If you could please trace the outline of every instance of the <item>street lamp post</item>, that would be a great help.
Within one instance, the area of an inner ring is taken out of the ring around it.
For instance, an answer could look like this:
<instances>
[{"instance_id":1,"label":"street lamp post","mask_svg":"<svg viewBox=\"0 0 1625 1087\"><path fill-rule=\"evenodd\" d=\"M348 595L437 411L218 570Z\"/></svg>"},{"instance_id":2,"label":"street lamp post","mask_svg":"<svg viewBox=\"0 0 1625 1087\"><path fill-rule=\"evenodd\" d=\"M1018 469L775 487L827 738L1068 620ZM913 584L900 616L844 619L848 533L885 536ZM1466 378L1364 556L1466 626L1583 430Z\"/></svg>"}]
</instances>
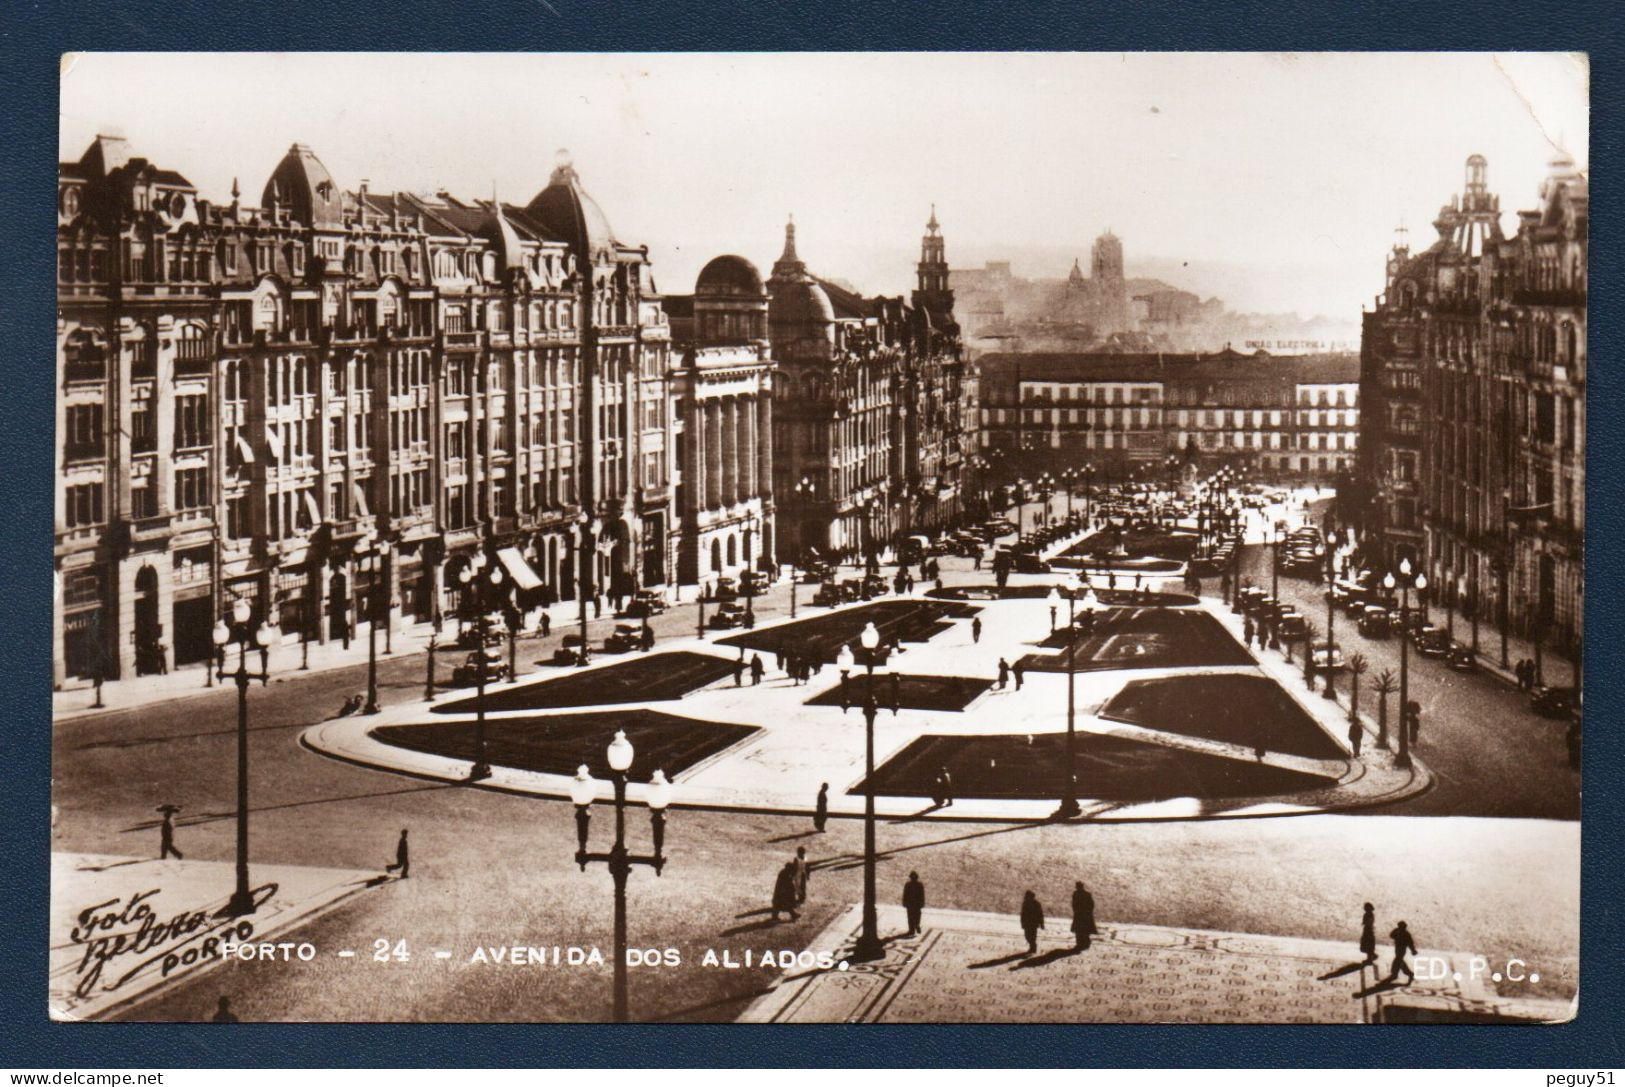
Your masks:
<instances>
[{"instance_id":1,"label":"street lamp post","mask_svg":"<svg viewBox=\"0 0 1625 1087\"><path fill-rule=\"evenodd\" d=\"M645 801L650 813L654 852L648 855L632 855L626 847L625 830L626 789L635 750L622 731L617 731L607 750L607 762L613 774L615 817L615 840L608 852L588 852L590 811L598 786L585 764L580 766L570 786L570 797L576 808L578 847L575 858L582 871L591 863L604 863L611 874L614 886L613 949L613 1022L628 1022L627 935L627 880L634 866L648 866L661 875L666 859L663 852L665 811L671 800L672 787L662 770L656 770L645 789Z\"/></svg>"},{"instance_id":2,"label":"street lamp post","mask_svg":"<svg viewBox=\"0 0 1625 1087\"><path fill-rule=\"evenodd\" d=\"M435 657L438 635L432 632L427 643L427 657L425 683L425 701L432 703L435 699L434 689L435 673Z\"/></svg>"},{"instance_id":3,"label":"street lamp post","mask_svg":"<svg viewBox=\"0 0 1625 1087\"><path fill-rule=\"evenodd\" d=\"M591 576L593 557L593 546L590 515L583 509L577 519L581 535L580 547L581 551L578 575L580 604L579 613L580 639L577 666L586 666L589 661L587 599L592 587Z\"/></svg>"},{"instance_id":4,"label":"street lamp post","mask_svg":"<svg viewBox=\"0 0 1625 1087\"><path fill-rule=\"evenodd\" d=\"M1062 799L1056 812L1056 819L1072 819L1082 813L1078 797L1075 770L1075 656L1077 635L1075 610L1080 590L1083 591L1083 605L1087 629L1092 631L1096 600L1093 589L1085 589L1075 574L1070 575L1067 586L1069 614L1068 641L1066 660L1067 682L1067 702L1066 765Z\"/></svg>"},{"instance_id":5,"label":"street lamp post","mask_svg":"<svg viewBox=\"0 0 1625 1087\"><path fill-rule=\"evenodd\" d=\"M1401 561L1399 579L1391 571L1384 579L1384 587L1391 591L1398 585L1401 592L1400 613L1402 617L1400 644L1400 680L1399 701L1400 713L1399 746L1396 758L1397 766L1406 767L1410 766L1409 743L1410 737L1408 687L1409 589L1425 590L1427 583L1425 576L1419 572L1412 576L1411 564L1408 558Z\"/></svg>"},{"instance_id":6,"label":"street lamp post","mask_svg":"<svg viewBox=\"0 0 1625 1087\"><path fill-rule=\"evenodd\" d=\"M1269 536L1268 540L1271 552L1271 594L1272 606L1279 604L1279 550L1280 538L1273 524L1269 530ZM1280 645L1277 628L1279 623L1272 619L1270 624L1269 649L1279 649Z\"/></svg>"},{"instance_id":7,"label":"street lamp post","mask_svg":"<svg viewBox=\"0 0 1625 1087\"><path fill-rule=\"evenodd\" d=\"M875 725L880 706L876 698L873 682L875 659L880 640L879 633L871 621L866 624L858 639L865 652L866 683L861 707L866 723L864 866L864 895L862 929L853 951L852 960L860 962L874 961L884 957L884 946L878 934L876 896L875 783L874 779ZM843 673L842 688L843 713L850 704L845 673ZM895 717L898 708L895 682L890 709ZM850 670L850 648L843 645L842 654L847 660L846 669Z\"/></svg>"},{"instance_id":8,"label":"street lamp post","mask_svg":"<svg viewBox=\"0 0 1625 1087\"><path fill-rule=\"evenodd\" d=\"M237 808L235 888L226 908L233 917L254 913L256 908L249 882L248 857L248 827L249 815L248 792L249 759L248 752L248 690L254 678L268 684L268 649L273 637L272 631L277 621L277 613L273 610L256 629L250 629L251 609L247 601L239 600L233 605L231 626L221 618L213 629L212 637L217 650L217 677L222 684L229 678L235 680L238 693L237 752ZM260 672L250 673L246 663L246 655L251 642L259 649L262 660ZM239 663L235 673L225 672L227 646L234 643L239 646Z\"/></svg>"},{"instance_id":9,"label":"street lamp post","mask_svg":"<svg viewBox=\"0 0 1625 1087\"><path fill-rule=\"evenodd\" d=\"M1056 630L1058 607L1060 600L1060 595L1057 588L1052 587L1046 599L1049 608L1050 622L1050 633L1054 634Z\"/></svg>"},{"instance_id":10,"label":"street lamp post","mask_svg":"<svg viewBox=\"0 0 1625 1087\"><path fill-rule=\"evenodd\" d=\"M1334 565L1337 542L1337 535L1335 531L1328 531L1326 535L1326 593L1327 615L1327 655L1324 679L1324 698L1335 701L1336 697L1332 659L1335 646L1335 610L1333 586L1335 571Z\"/></svg>"},{"instance_id":11,"label":"street lamp post","mask_svg":"<svg viewBox=\"0 0 1625 1087\"><path fill-rule=\"evenodd\" d=\"M705 637L705 606L706 586L702 576L697 581L697 606L698 610L697 621L697 636L699 640L703 641Z\"/></svg>"},{"instance_id":12,"label":"street lamp post","mask_svg":"<svg viewBox=\"0 0 1625 1087\"><path fill-rule=\"evenodd\" d=\"M471 592L476 613L478 647L476 675L477 686L475 755L468 778L471 783L491 776L491 768L487 759L485 690L487 683L487 655L489 599L486 588L499 589L505 577L501 563L490 563L483 551L476 551L458 573L459 582Z\"/></svg>"},{"instance_id":13,"label":"street lamp post","mask_svg":"<svg viewBox=\"0 0 1625 1087\"><path fill-rule=\"evenodd\" d=\"M369 575L369 582L365 597L369 631L368 676L366 702L362 712L369 715L379 714L377 675L377 591L378 553L375 549L378 541L377 535L368 529L357 541L358 556Z\"/></svg>"}]
</instances>

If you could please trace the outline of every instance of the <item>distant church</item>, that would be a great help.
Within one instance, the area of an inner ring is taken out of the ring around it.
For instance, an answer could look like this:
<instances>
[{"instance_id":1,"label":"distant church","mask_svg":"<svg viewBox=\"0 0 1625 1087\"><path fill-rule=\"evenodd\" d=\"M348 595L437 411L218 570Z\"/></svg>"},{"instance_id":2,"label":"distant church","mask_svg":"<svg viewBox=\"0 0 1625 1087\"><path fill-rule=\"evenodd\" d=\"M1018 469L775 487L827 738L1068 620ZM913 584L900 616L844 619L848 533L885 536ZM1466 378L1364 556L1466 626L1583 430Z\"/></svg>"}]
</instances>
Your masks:
<instances>
[{"instance_id":1,"label":"distant church","mask_svg":"<svg viewBox=\"0 0 1625 1087\"><path fill-rule=\"evenodd\" d=\"M1109 230L1094 241L1091 256L1091 274L1086 278L1083 274L1079 262L1075 260L1067 280L1057 316L1062 319L1089 324L1101 337L1134 328L1124 269L1122 241Z\"/></svg>"}]
</instances>

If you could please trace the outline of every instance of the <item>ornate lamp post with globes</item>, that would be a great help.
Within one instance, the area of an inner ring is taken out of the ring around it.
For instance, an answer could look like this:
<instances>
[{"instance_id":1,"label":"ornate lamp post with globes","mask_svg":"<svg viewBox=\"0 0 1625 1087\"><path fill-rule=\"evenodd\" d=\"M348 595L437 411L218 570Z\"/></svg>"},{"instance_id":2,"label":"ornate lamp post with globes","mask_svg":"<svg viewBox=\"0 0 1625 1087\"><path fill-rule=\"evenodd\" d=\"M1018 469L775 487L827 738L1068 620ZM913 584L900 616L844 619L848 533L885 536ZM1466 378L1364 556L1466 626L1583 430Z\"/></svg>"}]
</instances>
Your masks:
<instances>
[{"instance_id":1,"label":"ornate lamp post with globes","mask_svg":"<svg viewBox=\"0 0 1625 1087\"><path fill-rule=\"evenodd\" d=\"M660 876L666 860L663 852L665 811L672 798L672 787L662 770L656 770L644 790L644 801L650 811L653 851L650 855L632 855L626 847L625 816L628 775L634 756L633 746L622 731L617 731L606 752L606 759L613 776L615 819L615 836L613 844L607 852L588 852L590 809L596 797L599 783L591 777L587 766L582 763L570 785L570 797L576 808L578 847L575 858L582 871L591 863L605 863L614 882L613 953L613 1021L628 1022L627 943L627 880L634 866L648 866Z\"/></svg>"},{"instance_id":2,"label":"ornate lamp post with globes","mask_svg":"<svg viewBox=\"0 0 1625 1087\"><path fill-rule=\"evenodd\" d=\"M248 857L248 706L247 693L252 681L258 678L264 687L268 682L268 652L279 617L274 608L257 628L251 626L252 610L246 600L237 600L233 606L230 626L223 617L212 630L212 637L217 653L217 677L223 684L228 678L234 679L238 690L237 767L236 882L226 910L234 917L254 913L256 907L249 884ZM233 643L239 646L239 662L236 671L228 674L225 670L227 647ZM250 643L259 649L262 665L258 672L249 672L246 662Z\"/></svg>"},{"instance_id":3,"label":"ornate lamp post with globes","mask_svg":"<svg viewBox=\"0 0 1625 1087\"><path fill-rule=\"evenodd\" d=\"M472 595L472 603L477 613L478 643L475 754L468 780L472 782L489 777L491 772L486 753L486 711L484 698L487 681L487 649L489 613L492 602L491 596L501 591L505 581L505 574L501 563L491 563L483 551L476 551L458 573L458 580Z\"/></svg>"},{"instance_id":4,"label":"ornate lamp post with globes","mask_svg":"<svg viewBox=\"0 0 1625 1087\"><path fill-rule=\"evenodd\" d=\"M862 929L851 958L859 962L875 961L884 957L884 945L878 934L876 896L876 843L874 762L875 744L875 722L880 708L874 689L875 656L880 642L880 634L871 621L866 624L858 639L865 653L866 680L861 707L866 723L864 859L864 895ZM843 668L842 691L843 714L850 704L847 675L853 663L850 648L844 645L837 663ZM892 688L891 712L895 715L898 708L895 681Z\"/></svg>"},{"instance_id":5,"label":"ornate lamp post with globes","mask_svg":"<svg viewBox=\"0 0 1625 1087\"><path fill-rule=\"evenodd\" d=\"M1400 613L1402 617L1400 636L1400 680L1399 699L1400 715L1399 744L1396 760L1398 766L1407 767L1411 764L1409 749L1410 734L1408 688L1408 644L1410 636L1409 611L1409 591L1413 588L1420 592L1426 589L1427 581L1426 576L1418 572L1413 576L1410 560L1406 558L1401 561L1398 578L1391 572L1384 577L1383 585L1391 592L1397 585L1401 592Z\"/></svg>"},{"instance_id":6,"label":"ornate lamp post with globes","mask_svg":"<svg viewBox=\"0 0 1625 1087\"><path fill-rule=\"evenodd\" d=\"M1075 772L1075 655L1078 633L1076 627L1076 610L1081 593L1083 611L1090 619L1086 626L1092 631L1096 600L1093 588L1086 589L1074 572L1068 578L1066 586L1069 618L1066 658L1067 692L1066 768L1062 799L1056 813L1058 819L1076 818L1081 812L1077 791Z\"/></svg>"}]
</instances>

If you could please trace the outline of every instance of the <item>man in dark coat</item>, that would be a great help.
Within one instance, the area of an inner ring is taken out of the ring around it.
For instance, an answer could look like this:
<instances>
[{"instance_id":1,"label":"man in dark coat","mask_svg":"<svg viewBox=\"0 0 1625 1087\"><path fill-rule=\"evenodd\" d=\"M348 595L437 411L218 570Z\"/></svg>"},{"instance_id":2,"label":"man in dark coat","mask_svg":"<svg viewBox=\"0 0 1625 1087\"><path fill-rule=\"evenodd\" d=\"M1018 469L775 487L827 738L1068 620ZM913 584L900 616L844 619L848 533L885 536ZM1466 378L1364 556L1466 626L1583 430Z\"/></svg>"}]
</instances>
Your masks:
<instances>
[{"instance_id":1,"label":"man in dark coat","mask_svg":"<svg viewBox=\"0 0 1625 1087\"><path fill-rule=\"evenodd\" d=\"M761 683L765 670L764 666L759 654L753 654L750 664L750 671L753 687Z\"/></svg>"},{"instance_id":2,"label":"man in dark coat","mask_svg":"<svg viewBox=\"0 0 1625 1087\"><path fill-rule=\"evenodd\" d=\"M399 869L401 880L409 877L409 858L408 831L403 828L398 839L395 863L387 865L385 871L390 873Z\"/></svg>"},{"instance_id":3,"label":"man in dark coat","mask_svg":"<svg viewBox=\"0 0 1625 1087\"><path fill-rule=\"evenodd\" d=\"M982 629L982 624L978 615L972 618L971 630L973 637L973 644L978 643Z\"/></svg>"},{"instance_id":4,"label":"man in dark coat","mask_svg":"<svg viewBox=\"0 0 1625 1087\"><path fill-rule=\"evenodd\" d=\"M788 913L790 920L798 920L796 908L796 879L794 861L787 861L779 871L775 881L772 898L772 918L774 922L780 921L779 914L783 912Z\"/></svg>"},{"instance_id":5,"label":"man in dark coat","mask_svg":"<svg viewBox=\"0 0 1625 1087\"><path fill-rule=\"evenodd\" d=\"M1008 662L1004 659L1000 657L998 668L998 681L997 685L1000 690L1005 689L1009 681L1010 669Z\"/></svg>"},{"instance_id":6,"label":"man in dark coat","mask_svg":"<svg viewBox=\"0 0 1625 1087\"><path fill-rule=\"evenodd\" d=\"M184 859L182 853L175 847L173 836L174 831L173 820L175 809L168 804L162 810L162 821L160 827L161 847L160 860L167 859L171 854L177 859Z\"/></svg>"},{"instance_id":7,"label":"man in dark coat","mask_svg":"<svg viewBox=\"0 0 1625 1087\"><path fill-rule=\"evenodd\" d=\"M1393 981L1402 972L1407 976L1407 984L1414 982L1415 974L1406 959L1407 954L1415 954L1417 950L1414 940L1407 927L1406 921L1401 920L1390 934L1393 945L1393 960L1388 980Z\"/></svg>"},{"instance_id":8,"label":"man in dark coat","mask_svg":"<svg viewBox=\"0 0 1625 1087\"><path fill-rule=\"evenodd\" d=\"M1081 881L1076 881L1072 899L1072 929L1075 939L1075 947L1081 950L1089 948L1091 937L1099 933L1094 920L1094 900Z\"/></svg>"},{"instance_id":9,"label":"man in dark coat","mask_svg":"<svg viewBox=\"0 0 1625 1087\"><path fill-rule=\"evenodd\" d=\"M1037 954L1037 932L1046 926L1042 908L1033 891L1028 889L1025 894L1020 913L1020 923L1028 945L1028 954Z\"/></svg>"},{"instance_id":10,"label":"man in dark coat","mask_svg":"<svg viewBox=\"0 0 1625 1087\"><path fill-rule=\"evenodd\" d=\"M547 611L543 610L541 614L540 627L543 639L551 635L551 618Z\"/></svg>"},{"instance_id":11,"label":"man in dark coat","mask_svg":"<svg viewBox=\"0 0 1625 1087\"><path fill-rule=\"evenodd\" d=\"M821 783L816 799L813 820L815 831L819 833L824 833L828 817L828 783Z\"/></svg>"},{"instance_id":12,"label":"man in dark coat","mask_svg":"<svg viewBox=\"0 0 1625 1087\"><path fill-rule=\"evenodd\" d=\"M925 889L916 871L911 871L902 893L902 904L906 911L908 922L908 936L918 935L921 927L921 917L925 902Z\"/></svg>"},{"instance_id":13,"label":"man in dark coat","mask_svg":"<svg viewBox=\"0 0 1625 1087\"><path fill-rule=\"evenodd\" d=\"M1367 965L1377 962L1377 942L1375 930L1374 908L1371 903L1364 903L1359 948Z\"/></svg>"},{"instance_id":14,"label":"man in dark coat","mask_svg":"<svg viewBox=\"0 0 1625 1087\"><path fill-rule=\"evenodd\" d=\"M1025 669L1021 659L1018 660L1011 669L1015 680L1016 689L1019 690L1023 687Z\"/></svg>"},{"instance_id":15,"label":"man in dark coat","mask_svg":"<svg viewBox=\"0 0 1625 1087\"><path fill-rule=\"evenodd\" d=\"M1357 719L1349 723L1348 738L1351 746L1352 754L1356 757L1360 757L1363 737L1363 730L1360 723Z\"/></svg>"},{"instance_id":16,"label":"man in dark coat","mask_svg":"<svg viewBox=\"0 0 1625 1087\"><path fill-rule=\"evenodd\" d=\"M743 656L743 649L741 649L739 658L733 664L733 674L734 686L738 687L742 686L742 679L747 666Z\"/></svg>"},{"instance_id":17,"label":"man in dark coat","mask_svg":"<svg viewBox=\"0 0 1625 1087\"><path fill-rule=\"evenodd\" d=\"M796 880L796 902L798 906L806 901L810 873L810 866L806 856L806 850L804 846L798 846L793 862Z\"/></svg>"}]
</instances>

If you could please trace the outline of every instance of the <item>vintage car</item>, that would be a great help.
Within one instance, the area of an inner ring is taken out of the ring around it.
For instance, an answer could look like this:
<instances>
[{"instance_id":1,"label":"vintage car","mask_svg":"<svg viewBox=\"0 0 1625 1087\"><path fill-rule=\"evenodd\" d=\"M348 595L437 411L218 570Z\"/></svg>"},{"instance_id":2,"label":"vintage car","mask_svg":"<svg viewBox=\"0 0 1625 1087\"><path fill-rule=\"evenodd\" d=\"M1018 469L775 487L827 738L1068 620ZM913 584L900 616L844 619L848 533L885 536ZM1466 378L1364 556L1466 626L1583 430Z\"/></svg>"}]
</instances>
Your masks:
<instances>
[{"instance_id":1,"label":"vintage car","mask_svg":"<svg viewBox=\"0 0 1625 1087\"><path fill-rule=\"evenodd\" d=\"M580 634L565 634L561 640L561 644L555 651L552 659L554 664L565 665L586 664L590 659L590 648L586 646Z\"/></svg>"},{"instance_id":2,"label":"vintage car","mask_svg":"<svg viewBox=\"0 0 1625 1087\"><path fill-rule=\"evenodd\" d=\"M1364 636L1374 639L1384 639L1390 634L1390 620L1388 611L1380 606L1368 605L1363 609L1358 620L1358 630Z\"/></svg>"},{"instance_id":3,"label":"vintage car","mask_svg":"<svg viewBox=\"0 0 1625 1087\"><path fill-rule=\"evenodd\" d=\"M1306 617L1290 609L1279 618L1278 627L1279 636L1283 639L1292 640L1300 639L1303 635L1307 624Z\"/></svg>"},{"instance_id":4,"label":"vintage car","mask_svg":"<svg viewBox=\"0 0 1625 1087\"><path fill-rule=\"evenodd\" d=\"M716 582L710 598L717 601L724 602L734 601L739 597L738 583L732 577L719 577Z\"/></svg>"},{"instance_id":5,"label":"vintage car","mask_svg":"<svg viewBox=\"0 0 1625 1087\"><path fill-rule=\"evenodd\" d=\"M1313 669L1317 674L1340 673L1345 669L1346 665L1341 649L1334 645L1321 644L1313 648Z\"/></svg>"},{"instance_id":6,"label":"vintage car","mask_svg":"<svg viewBox=\"0 0 1625 1087\"><path fill-rule=\"evenodd\" d=\"M769 579L766 573L758 571L746 571L741 576L741 590L750 595L760 595L769 587Z\"/></svg>"},{"instance_id":7,"label":"vintage car","mask_svg":"<svg viewBox=\"0 0 1625 1087\"><path fill-rule=\"evenodd\" d=\"M813 604L823 606L833 606L845 602L842 589L839 584L834 581L826 581L820 585L812 600Z\"/></svg>"},{"instance_id":8,"label":"vintage car","mask_svg":"<svg viewBox=\"0 0 1625 1087\"><path fill-rule=\"evenodd\" d=\"M1543 717L1565 719L1575 716L1578 712L1579 703L1576 690L1571 687L1549 687L1541 686L1531 694L1530 703L1533 711Z\"/></svg>"},{"instance_id":9,"label":"vintage car","mask_svg":"<svg viewBox=\"0 0 1625 1087\"><path fill-rule=\"evenodd\" d=\"M475 685L480 682L480 664L482 653L485 661L484 682L488 684L502 681L508 677L508 666L504 653L496 648L488 648L469 653L463 662L456 666L452 673L452 685L463 686Z\"/></svg>"},{"instance_id":10,"label":"vintage car","mask_svg":"<svg viewBox=\"0 0 1625 1087\"><path fill-rule=\"evenodd\" d=\"M477 649L481 643L481 627L475 622L467 625L459 632L455 641L456 649ZM484 634L484 644L488 647L499 646L506 637L506 625L500 621L494 620L488 622Z\"/></svg>"},{"instance_id":11,"label":"vintage car","mask_svg":"<svg viewBox=\"0 0 1625 1087\"><path fill-rule=\"evenodd\" d=\"M667 606L663 596L659 593L651 590L643 589L636 592L620 614L622 617L636 619L651 617L663 613Z\"/></svg>"},{"instance_id":12,"label":"vintage car","mask_svg":"<svg viewBox=\"0 0 1625 1087\"><path fill-rule=\"evenodd\" d=\"M747 611L744 605L734 601L728 601L719 605L716 611L708 620L709 626L714 629L729 629L745 626L747 619Z\"/></svg>"},{"instance_id":13,"label":"vintage car","mask_svg":"<svg viewBox=\"0 0 1625 1087\"><path fill-rule=\"evenodd\" d=\"M1434 658L1443 658L1447 656L1452 644L1447 632L1435 626L1428 624L1414 631L1412 637L1417 653L1423 657Z\"/></svg>"},{"instance_id":14,"label":"vintage car","mask_svg":"<svg viewBox=\"0 0 1625 1087\"><path fill-rule=\"evenodd\" d=\"M1459 643L1453 643L1445 657L1445 663L1450 669L1461 672L1474 671L1477 666L1476 656L1469 646Z\"/></svg>"},{"instance_id":15,"label":"vintage car","mask_svg":"<svg viewBox=\"0 0 1625 1087\"><path fill-rule=\"evenodd\" d=\"M642 625L638 623L621 622L616 624L614 630L604 640L604 651L608 653L622 653L636 650L641 645L642 635Z\"/></svg>"}]
</instances>

